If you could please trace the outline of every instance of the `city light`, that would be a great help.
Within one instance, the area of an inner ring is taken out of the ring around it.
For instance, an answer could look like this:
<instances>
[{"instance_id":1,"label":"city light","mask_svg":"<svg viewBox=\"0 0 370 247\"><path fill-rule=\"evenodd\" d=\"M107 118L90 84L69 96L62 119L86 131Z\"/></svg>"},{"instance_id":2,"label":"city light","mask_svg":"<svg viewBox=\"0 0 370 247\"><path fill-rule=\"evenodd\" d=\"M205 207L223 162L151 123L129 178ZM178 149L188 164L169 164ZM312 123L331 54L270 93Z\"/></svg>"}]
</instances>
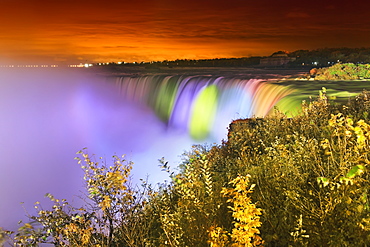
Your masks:
<instances>
[{"instance_id":1,"label":"city light","mask_svg":"<svg viewBox=\"0 0 370 247\"><path fill-rule=\"evenodd\" d=\"M51 67L52 68L56 68L60 66L55 64L50 65L40 64L22 64L18 65L10 64L12 65L6 64L4 65L0 65L1 68L47 68Z\"/></svg>"}]
</instances>

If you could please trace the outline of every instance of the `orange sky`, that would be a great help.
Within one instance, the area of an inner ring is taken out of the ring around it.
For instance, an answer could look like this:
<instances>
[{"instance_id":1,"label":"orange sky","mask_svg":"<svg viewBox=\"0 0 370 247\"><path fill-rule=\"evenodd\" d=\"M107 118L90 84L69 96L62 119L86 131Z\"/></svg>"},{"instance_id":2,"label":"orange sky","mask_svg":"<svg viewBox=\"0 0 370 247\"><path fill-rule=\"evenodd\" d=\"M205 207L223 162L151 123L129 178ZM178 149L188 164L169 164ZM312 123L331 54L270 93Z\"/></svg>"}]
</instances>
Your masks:
<instances>
[{"instance_id":1,"label":"orange sky","mask_svg":"<svg viewBox=\"0 0 370 247\"><path fill-rule=\"evenodd\" d=\"M0 0L0 63L24 63L29 62L40 63L113 62L124 61L131 62L135 61L170 60L186 58L191 59L268 55L279 50L313 49L327 47L370 47L370 1L351 1L337 0L313 1L243 0L189 0L185 1L169 0L104 0L99 1L73 0Z\"/></svg>"}]
</instances>

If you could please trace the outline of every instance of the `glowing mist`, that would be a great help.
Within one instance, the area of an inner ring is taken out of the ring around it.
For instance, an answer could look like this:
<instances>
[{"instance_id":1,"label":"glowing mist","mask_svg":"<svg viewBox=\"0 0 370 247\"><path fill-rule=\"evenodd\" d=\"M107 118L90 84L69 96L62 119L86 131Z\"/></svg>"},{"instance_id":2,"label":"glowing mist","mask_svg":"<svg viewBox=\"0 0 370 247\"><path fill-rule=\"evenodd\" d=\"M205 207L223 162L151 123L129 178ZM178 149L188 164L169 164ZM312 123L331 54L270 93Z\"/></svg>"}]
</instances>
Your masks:
<instances>
[{"instance_id":1,"label":"glowing mist","mask_svg":"<svg viewBox=\"0 0 370 247\"><path fill-rule=\"evenodd\" d=\"M188 135L167 129L165 123L161 122L149 108L144 105L127 102L118 92L117 88L114 84L106 83L103 78L93 78L89 76L68 71L33 70L1 71L0 76L0 193L0 226L15 230L18 220L27 218L20 202L24 202L23 207L33 215L33 203L37 201L43 201L45 193L51 193L58 198L79 201L77 197L82 189L82 172L74 159L76 152L87 146L89 153L105 157L110 163L110 157L115 154L119 155L126 154L127 159L135 162L134 171L134 179L144 178L150 173L149 181L158 182L167 178L166 174L160 171L158 160L163 156L176 163L180 161L179 155L190 148L193 142Z\"/></svg>"},{"instance_id":2,"label":"glowing mist","mask_svg":"<svg viewBox=\"0 0 370 247\"><path fill-rule=\"evenodd\" d=\"M287 88L254 79L226 78L217 76L161 75L140 76L132 77L128 76L111 79L91 76L69 70L17 70L0 71L0 168L0 226L15 230L18 219L25 219L25 213L19 203L24 202L24 208L34 215L33 202L42 201L45 193L50 193L59 198L65 198L78 204L78 196L82 187L82 172L74 159L76 152L87 146L89 153L105 157L108 163L112 155L126 154L127 159L134 162L134 179L144 178L149 174L149 181L154 183L163 181L168 176L160 171L158 159L164 156L175 167L181 160L180 155L194 144L206 142L219 142L227 136L227 127L231 120L244 117L261 116L266 115L273 105L290 92Z\"/></svg>"}]
</instances>

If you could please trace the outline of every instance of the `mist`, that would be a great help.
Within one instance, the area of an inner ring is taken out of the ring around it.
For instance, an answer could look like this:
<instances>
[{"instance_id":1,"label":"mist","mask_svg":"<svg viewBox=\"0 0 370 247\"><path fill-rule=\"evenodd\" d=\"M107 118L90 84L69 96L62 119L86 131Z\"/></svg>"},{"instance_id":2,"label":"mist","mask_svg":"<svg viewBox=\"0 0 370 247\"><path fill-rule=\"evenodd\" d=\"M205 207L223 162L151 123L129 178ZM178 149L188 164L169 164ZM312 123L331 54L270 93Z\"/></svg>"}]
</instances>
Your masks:
<instances>
[{"instance_id":1,"label":"mist","mask_svg":"<svg viewBox=\"0 0 370 247\"><path fill-rule=\"evenodd\" d=\"M94 154L98 157L103 157L110 163L112 155L126 155L126 159L134 162L133 181L149 176L149 181L153 183L162 182L169 177L160 170L158 159L164 157L174 165L181 161L181 154L195 143L186 133L168 129L147 106L126 101L118 92L115 85L106 81L103 77L92 76L80 71L56 69L32 69L5 69L0 72L0 140L0 226L10 230L16 229L18 220L22 219L27 221L26 212L34 215L33 205L37 200L47 205L47 200L43 198L46 193L51 193L57 198L65 198L75 204L81 203L79 197L83 188L83 173L75 160L76 152L86 147L89 154Z\"/></svg>"}]
</instances>

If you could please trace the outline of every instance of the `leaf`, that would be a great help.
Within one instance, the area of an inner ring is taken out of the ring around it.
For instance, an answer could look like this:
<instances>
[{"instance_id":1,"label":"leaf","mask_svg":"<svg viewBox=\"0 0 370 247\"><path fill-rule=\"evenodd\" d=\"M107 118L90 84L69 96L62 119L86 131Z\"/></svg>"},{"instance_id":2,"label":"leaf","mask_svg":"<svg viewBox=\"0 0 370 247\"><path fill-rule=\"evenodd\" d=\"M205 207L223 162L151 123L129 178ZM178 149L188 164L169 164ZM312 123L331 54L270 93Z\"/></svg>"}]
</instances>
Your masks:
<instances>
[{"instance_id":1,"label":"leaf","mask_svg":"<svg viewBox=\"0 0 370 247\"><path fill-rule=\"evenodd\" d=\"M322 183L325 188L329 183L329 179L324 177L318 177L317 180L318 184L321 184Z\"/></svg>"},{"instance_id":2,"label":"leaf","mask_svg":"<svg viewBox=\"0 0 370 247\"><path fill-rule=\"evenodd\" d=\"M365 167L364 169L364 166L360 165L357 165L353 167L352 168L346 175L347 178L353 178L358 175L361 175L364 171Z\"/></svg>"}]
</instances>

